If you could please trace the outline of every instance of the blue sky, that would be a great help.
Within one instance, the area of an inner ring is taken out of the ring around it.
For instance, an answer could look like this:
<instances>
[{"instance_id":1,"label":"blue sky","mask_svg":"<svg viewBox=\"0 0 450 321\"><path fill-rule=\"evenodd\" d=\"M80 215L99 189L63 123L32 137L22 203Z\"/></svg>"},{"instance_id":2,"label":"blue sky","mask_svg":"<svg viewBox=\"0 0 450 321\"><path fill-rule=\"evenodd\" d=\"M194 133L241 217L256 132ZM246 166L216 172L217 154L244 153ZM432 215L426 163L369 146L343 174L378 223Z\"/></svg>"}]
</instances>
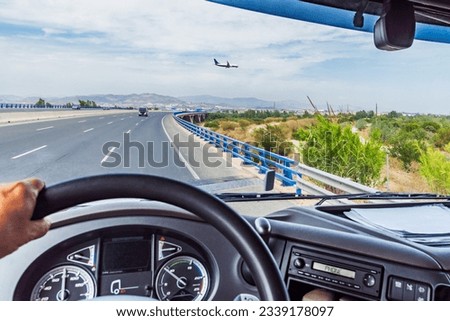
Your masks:
<instances>
[{"instance_id":1,"label":"blue sky","mask_svg":"<svg viewBox=\"0 0 450 321\"><path fill-rule=\"evenodd\" d=\"M371 34L346 30L261 14L224 6L200 0L95 0L60 1L42 0L0 0L0 95L37 96L66 96L82 94L124 94L149 92L177 96L207 94L225 97L255 97L271 101L296 100L308 108L307 95L319 106L325 106L328 101L334 108L373 109L376 103L381 111L394 110L450 114L450 45L416 41L412 48L401 52L387 53L375 49ZM238 69L227 70L213 66L213 57L221 61L229 60L239 65Z\"/></svg>"}]
</instances>

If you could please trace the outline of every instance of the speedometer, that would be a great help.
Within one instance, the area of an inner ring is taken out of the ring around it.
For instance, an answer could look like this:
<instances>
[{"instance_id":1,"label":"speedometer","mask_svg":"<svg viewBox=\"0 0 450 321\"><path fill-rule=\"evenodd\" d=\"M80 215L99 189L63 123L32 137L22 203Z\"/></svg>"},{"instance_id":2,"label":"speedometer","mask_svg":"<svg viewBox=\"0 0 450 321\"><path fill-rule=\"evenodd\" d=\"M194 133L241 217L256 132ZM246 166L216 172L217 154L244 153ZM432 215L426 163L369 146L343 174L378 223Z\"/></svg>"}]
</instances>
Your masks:
<instances>
[{"instance_id":1,"label":"speedometer","mask_svg":"<svg viewBox=\"0 0 450 321\"><path fill-rule=\"evenodd\" d=\"M55 268L47 272L36 284L33 289L30 300L35 301L73 301L91 299L96 295L96 284L91 274L82 268L74 265L64 265Z\"/></svg>"},{"instance_id":2,"label":"speedometer","mask_svg":"<svg viewBox=\"0 0 450 321\"><path fill-rule=\"evenodd\" d=\"M173 301L198 301L203 299L207 294L209 287L209 276L203 264L198 260L189 256L180 256L172 259L165 263L161 268L157 276L156 285L156 290L158 298L162 301L164 300Z\"/></svg>"}]
</instances>

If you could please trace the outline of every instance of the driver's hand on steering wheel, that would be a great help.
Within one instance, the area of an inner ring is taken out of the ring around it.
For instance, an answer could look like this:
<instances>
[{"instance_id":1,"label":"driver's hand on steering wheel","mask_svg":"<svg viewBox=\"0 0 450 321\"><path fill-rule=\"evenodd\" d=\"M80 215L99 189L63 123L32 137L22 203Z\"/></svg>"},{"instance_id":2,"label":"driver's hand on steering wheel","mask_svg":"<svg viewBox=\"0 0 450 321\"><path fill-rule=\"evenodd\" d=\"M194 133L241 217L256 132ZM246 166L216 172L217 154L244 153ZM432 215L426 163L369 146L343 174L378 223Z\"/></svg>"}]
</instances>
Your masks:
<instances>
[{"instance_id":1,"label":"driver's hand on steering wheel","mask_svg":"<svg viewBox=\"0 0 450 321\"><path fill-rule=\"evenodd\" d=\"M45 186L44 182L35 178L16 182L15 183L0 185L0 258L1 258L13 252L23 245L30 241L44 236L50 228L50 223L44 219L33 221L31 219L35 206L37 197L39 193Z\"/></svg>"}]
</instances>

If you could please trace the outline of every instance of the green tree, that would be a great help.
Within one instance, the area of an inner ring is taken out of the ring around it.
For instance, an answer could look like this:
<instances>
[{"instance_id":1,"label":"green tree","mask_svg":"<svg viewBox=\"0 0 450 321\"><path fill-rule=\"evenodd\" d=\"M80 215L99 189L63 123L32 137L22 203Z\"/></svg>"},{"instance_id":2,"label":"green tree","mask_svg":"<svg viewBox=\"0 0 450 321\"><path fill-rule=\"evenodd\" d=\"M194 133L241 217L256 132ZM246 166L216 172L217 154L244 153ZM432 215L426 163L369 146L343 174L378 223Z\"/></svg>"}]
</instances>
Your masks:
<instances>
[{"instance_id":1,"label":"green tree","mask_svg":"<svg viewBox=\"0 0 450 321\"><path fill-rule=\"evenodd\" d=\"M316 125L307 130L302 129L297 132L295 137L304 142L303 150L303 160L305 164L339 176L349 178L360 183L367 185L374 185L378 181L385 159L385 155L381 148L381 142L377 140L371 139L363 143L357 134L352 133L350 126L341 127L339 124L332 123L322 116L318 116Z\"/></svg>"},{"instance_id":2,"label":"green tree","mask_svg":"<svg viewBox=\"0 0 450 321\"><path fill-rule=\"evenodd\" d=\"M46 103L45 100L42 99L42 98L38 98L40 99L35 103L35 106L44 107Z\"/></svg>"},{"instance_id":3,"label":"green tree","mask_svg":"<svg viewBox=\"0 0 450 321\"><path fill-rule=\"evenodd\" d=\"M425 149L422 142L416 139L412 138L405 132L401 132L400 134L394 137L391 141L390 154L395 157L399 159L402 163L403 168L409 172L411 166L414 161L418 161L421 155L421 151Z\"/></svg>"}]
</instances>

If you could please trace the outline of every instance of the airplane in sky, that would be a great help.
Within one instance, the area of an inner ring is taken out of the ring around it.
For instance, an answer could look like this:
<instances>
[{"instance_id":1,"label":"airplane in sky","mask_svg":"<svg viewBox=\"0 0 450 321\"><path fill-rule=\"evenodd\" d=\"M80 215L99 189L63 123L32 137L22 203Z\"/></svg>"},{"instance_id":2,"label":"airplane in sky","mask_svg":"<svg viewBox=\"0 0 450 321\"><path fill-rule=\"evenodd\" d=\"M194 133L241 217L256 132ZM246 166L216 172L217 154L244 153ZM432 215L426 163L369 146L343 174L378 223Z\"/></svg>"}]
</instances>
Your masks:
<instances>
[{"instance_id":1,"label":"airplane in sky","mask_svg":"<svg viewBox=\"0 0 450 321\"><path fill-rule=\"evenodd\" d=\"M214 61L215 65L219 67L230 68L238 68L238 66L236 65L231 65L227 60L227 63L225 64L220 64L215 58Z\"/></svg>"}]
</instances>

